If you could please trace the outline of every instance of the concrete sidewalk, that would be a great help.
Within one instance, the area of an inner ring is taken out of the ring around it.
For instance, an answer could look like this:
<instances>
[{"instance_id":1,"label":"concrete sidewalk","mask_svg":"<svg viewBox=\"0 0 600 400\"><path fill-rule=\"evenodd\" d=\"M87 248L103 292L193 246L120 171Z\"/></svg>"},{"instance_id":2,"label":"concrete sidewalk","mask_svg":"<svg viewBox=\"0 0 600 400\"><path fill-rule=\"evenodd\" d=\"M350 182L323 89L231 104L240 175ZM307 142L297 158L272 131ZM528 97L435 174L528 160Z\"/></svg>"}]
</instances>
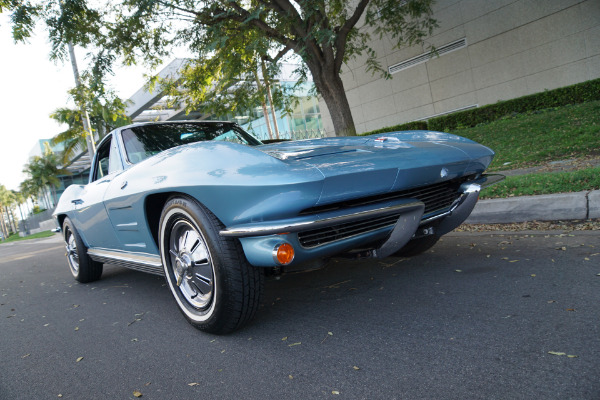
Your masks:
<instances>
[{"instance_id":1,"label":"concrete sidewalk","mask_svg":"<svg viewBox=\"0 0 600 400\"><path fill-rule=\"evenodd\" d=\"M493 223L509 223L530 221L577 220L600 218L600 190L578 192L547 195L527 196L498 199L480 200L476 205L472 213L465 223L470 224Z\"/></svg>"}]
</instances>

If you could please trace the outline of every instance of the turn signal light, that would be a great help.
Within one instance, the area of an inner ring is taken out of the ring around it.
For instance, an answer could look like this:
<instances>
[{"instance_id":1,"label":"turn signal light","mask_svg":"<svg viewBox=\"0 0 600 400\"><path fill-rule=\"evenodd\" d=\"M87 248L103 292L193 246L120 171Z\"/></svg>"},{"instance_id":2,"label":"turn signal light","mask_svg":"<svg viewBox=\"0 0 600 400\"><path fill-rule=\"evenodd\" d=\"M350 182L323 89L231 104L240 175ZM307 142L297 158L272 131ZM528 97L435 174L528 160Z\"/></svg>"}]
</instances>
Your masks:
<instances>
[{"instance_id":1,"label":"turn signal light","mask_svg":"<svg viewBox=\"0 0 600 400\"><path fill-rule=\"evenodd\" d=\"M276 262L280 265L288 265L293 261L295 253L292 245L288 243L282 243L275 246L273 253L274 258Z\"/></svg>"}]
</instances>

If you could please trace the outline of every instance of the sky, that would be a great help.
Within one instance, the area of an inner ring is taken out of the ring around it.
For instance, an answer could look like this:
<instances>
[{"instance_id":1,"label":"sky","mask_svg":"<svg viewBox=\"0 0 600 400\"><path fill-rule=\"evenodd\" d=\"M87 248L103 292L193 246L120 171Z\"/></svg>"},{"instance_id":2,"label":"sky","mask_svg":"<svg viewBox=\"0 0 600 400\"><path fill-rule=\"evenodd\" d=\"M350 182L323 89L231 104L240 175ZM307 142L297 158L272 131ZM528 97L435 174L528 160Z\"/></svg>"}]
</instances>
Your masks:
<instances>
[{"instance_id":1,"label":"sky","mask_svg":"<svg viewBox=\"0 0 600 400\"><path fill-rule=\"evenodd\" d=\"M28 44L14 44L11 33L7 14L0 14L0 183L9 189L18 190L20 183L26 178L22 173L23 166L29 161L29 153L40 139L48 139L66 129L48 116L55 110L64 106L75 107L67 92L75 86L72 68L69 61L56 64L49 60L50 46L47 41L47 36L43 29L38 29ZM111 81L111 86L121 98L127 99L144 85L144 70L140 67L122 67L115 69L115 75ZM83 70L85 50L75 48L80 71Z\"/></svg>"}]
</instances>

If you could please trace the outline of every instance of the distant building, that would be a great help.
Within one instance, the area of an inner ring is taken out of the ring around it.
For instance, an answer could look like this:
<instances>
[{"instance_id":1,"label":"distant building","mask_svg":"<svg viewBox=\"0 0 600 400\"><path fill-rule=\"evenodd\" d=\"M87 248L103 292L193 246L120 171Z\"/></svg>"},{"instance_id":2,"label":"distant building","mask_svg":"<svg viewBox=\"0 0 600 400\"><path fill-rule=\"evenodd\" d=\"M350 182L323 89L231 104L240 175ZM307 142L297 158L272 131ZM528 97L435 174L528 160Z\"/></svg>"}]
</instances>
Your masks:
<instances>
[{"instance_id":1,"label":"distant building","mask_svg":"<svg viewBox=\"0 0 600 400\"><path fill-rule=\"evenodd\" d=\"M216 116L209 114L204 114L201 110L193 111L186 115L184 106L174 106L160 91L150 92L144 86L130 97L130 104L125 111L135 122L152 121L201 120L227 120L236 122L260 139L270 139L267 131L265 119L260 105L252 110L245 110L242 115L235 114ZM311 85L307 83L301 93L296 94L301 98L299 104L295 107L290 115L285 114L280 110L276 110L277 124L282 138L294 138L319 137L324 134L318 99L307 95ZM187 59L174 59L158 73L159 77L177 80L179 76L179 71L185 63ZM282 85L291 85L295 83L294 72L297 64L283 64L281 74L277 78L278 83ZM272 125L272 119L270 113L269 116Z\"/></svg>"},{"instance_id":2,"label":"distant building","mask_svg":"<svg viewBox=\"0 0 600 400\"><path fill-rule=\"evenodd\" d=\"M394 49L388 36L373 43L383 67L390 72L392 79L388 80L366 72L363 58L351 61L343 67L342 77L358 133L407 122L432 117L573 84L600 77L600 0L546 0L542 1L520 0L439 0L434 3L434 15L440 26L424 41L428 45L434 45L440 55L432 58L425 46ZM323 112L323 125L328 135L333 134L333 126L324 102L320 100L320 108Z\"/></svg>"}]
</instances>

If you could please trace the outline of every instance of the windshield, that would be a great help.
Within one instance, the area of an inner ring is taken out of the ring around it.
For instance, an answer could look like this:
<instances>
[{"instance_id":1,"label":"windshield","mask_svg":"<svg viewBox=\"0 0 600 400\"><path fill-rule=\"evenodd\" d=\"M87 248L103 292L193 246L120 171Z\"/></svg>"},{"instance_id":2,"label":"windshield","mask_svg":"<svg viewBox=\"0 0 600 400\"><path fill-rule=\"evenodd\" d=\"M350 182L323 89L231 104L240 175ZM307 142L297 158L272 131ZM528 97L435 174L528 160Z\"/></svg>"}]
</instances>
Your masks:
<instances>
[{"instance_id":1,"label":"windshield","mask_svg":"<svg viewBox=\"0 0 600 400\"><path fill-rule=\"evenodd\" d=\"M225 141L254 146L262 143L233 123L215 122L189 123L157 124L144 125L127 129L122 132L122 138L129 162L135 164L153 155L170 148L186 144L202 141Z\"/></svg>"}]
</instances>

